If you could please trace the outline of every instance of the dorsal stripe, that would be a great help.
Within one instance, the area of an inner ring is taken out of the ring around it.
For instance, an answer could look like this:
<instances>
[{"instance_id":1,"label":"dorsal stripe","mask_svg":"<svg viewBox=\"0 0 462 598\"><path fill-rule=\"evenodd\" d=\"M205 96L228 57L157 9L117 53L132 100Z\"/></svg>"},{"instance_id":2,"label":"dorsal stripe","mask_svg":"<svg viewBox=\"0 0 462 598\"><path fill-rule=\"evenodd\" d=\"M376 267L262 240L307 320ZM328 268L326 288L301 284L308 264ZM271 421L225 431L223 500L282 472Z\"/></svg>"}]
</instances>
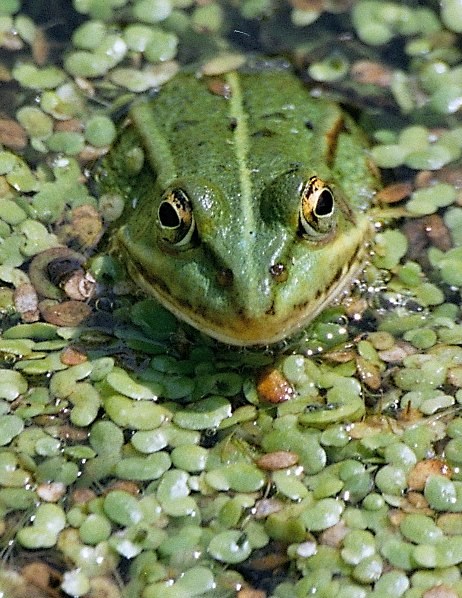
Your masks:
<instances>
[{"instance_id":1,"label":"dorsal stripe","mask_svg":"<svg viewBox=\"0 0 462 598\"><path fill-rule=\"evenodd\" d=\"M248 166L249 133L247 123L248 116L244 109L242 92L238 73L232 72L226 75L227 82L231 89L230 106L230 117L237 124L234 130L234 134L235 154L239 172L240 192L239 204L240 206L239 216L243 225L242 232L248 239L255 234L255 222L254 207L252 199L252 186L251 173Z\"/></svg>"}]
</instances>

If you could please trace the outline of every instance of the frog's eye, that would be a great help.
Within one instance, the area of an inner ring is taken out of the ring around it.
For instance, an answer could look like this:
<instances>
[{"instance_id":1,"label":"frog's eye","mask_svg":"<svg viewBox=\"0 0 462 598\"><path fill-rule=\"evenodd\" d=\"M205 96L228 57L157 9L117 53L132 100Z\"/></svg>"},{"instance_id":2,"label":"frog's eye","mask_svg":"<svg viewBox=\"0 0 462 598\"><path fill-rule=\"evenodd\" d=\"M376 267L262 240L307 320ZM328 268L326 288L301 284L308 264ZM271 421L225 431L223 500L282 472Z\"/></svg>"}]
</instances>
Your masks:
<instances>
[{"instance_id":1,"label":"frog's eye","mask_svg":"<svg viewBox=\"0 0 462 598\"><path fill-rule=\"evenodd\" d=\"M181 189L172 189L165 194L158 208L157 221L161 231L162 239L178 247L186 245L191 241L195 230L195 222L191 203L185 192Z\"/></svg>"},{"instance_id":2,"label":"frog's eye","mask_svg":"<svg viewBox=\"0 0 462 598\"><path fill-rule=\"evenodd\" d=\"M300 231L303 237L319 237L331 231L334 224L333 218L335 206L333 192L322 180L317 177L311 177L304 187L301 194L300 213Z\"/></svg>"}]
</instances>

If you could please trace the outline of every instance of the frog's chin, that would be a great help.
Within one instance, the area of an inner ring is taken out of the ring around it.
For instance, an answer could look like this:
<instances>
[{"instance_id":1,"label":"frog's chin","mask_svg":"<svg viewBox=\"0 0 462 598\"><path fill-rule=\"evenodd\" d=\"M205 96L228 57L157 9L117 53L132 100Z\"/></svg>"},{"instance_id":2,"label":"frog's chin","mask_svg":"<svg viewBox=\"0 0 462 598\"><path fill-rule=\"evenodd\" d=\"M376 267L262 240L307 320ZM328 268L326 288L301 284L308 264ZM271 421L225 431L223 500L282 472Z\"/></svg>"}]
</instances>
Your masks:
<instances>
[{"instance_id":1,"label":"frog's chin","mask_svg":"<svg viewBox=\"0 0 462 598\"><path fill-rule=\"evenodd\" d=\"M259 318L246 318L237 313L235 317L216 319L206 317L199 311L188 309L187 305L176 300L161 286L153 286L152 281L144 277L140 266L127 259L127 267L130 275L140 288L156 299L179 319L184 321L201 332L225 344L244 347L272 345L291 337L305 327L326 307L333 302L365 265L369 249L367 244L358 250L351 261L345 264L336 279L315 301L309 300L305 303L294 306L289 312L289 317L282 317L277 314L264 314Z\"/></svg>"}]
</instances>

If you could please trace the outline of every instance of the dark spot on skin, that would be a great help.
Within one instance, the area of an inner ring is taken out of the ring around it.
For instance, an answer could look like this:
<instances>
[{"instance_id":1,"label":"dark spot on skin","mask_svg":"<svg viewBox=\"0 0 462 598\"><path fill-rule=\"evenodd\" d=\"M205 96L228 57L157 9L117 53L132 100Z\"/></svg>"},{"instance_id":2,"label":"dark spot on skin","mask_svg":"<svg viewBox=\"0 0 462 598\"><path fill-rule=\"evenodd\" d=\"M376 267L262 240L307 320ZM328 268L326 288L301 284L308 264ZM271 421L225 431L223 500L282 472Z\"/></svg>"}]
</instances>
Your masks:
<instances>
[{"instance_id":1,"label":"dark spot on skin","mask_svg":"<svg viewBox=\"0 0 462 598\"><path fill-rule=\"evenodd\" d=\"M274 113L270 113L262 115L262 118L270 118L287 119L287 115L283 112L272 112Z\"/></svg>"},{"instance_id":2,"label":"dark spot on skin","mask_svg":"<svg viewBox=\"0 0 462 598\"><path fill-rule=\"evenodd\" d=\"M303 166L301 162L292 162L290 163L289 163L287 172L294 172L298 170Z\"/></svg>"},{"instance_id":3,"label":"dark spot on skin","mask_svg":"<svg viewBox=\"0 0 462 598\"><path fill-rule=\"evenodd\" d=\"M269 270L271 275L277 283L278 282L284 282L287 280L288 276L288 272L283 263L276 263L271 266Z\"/></svg>"},{"instance_id":4,"label":"dark spot on skin","mask_svg":"<svg viewBox=\"0 0 462 598\"><path fill-rule=\"evenodd\" d=\"M275 132L267 128L263 129L261 129L252 133L252 137L255 138L269 138L274 136Z\"/></svg>"},{"instance_id":5,"label":"dark spot on skin","mask_svg":"<svg viewBox=\"0 0 462 598\"><path fill-rule=\"evenodd\" d=\"M233 132L237 127L237 125L238 123L236 118L231 118L229 121L228 127L231 132Z\"/></svg>"},{"instance_id":6,"label":"dark spot on skin","mask_svg":"<svg viewBox=\"0 0 462 598\"><path fill-rule=\"evenodd\" d=\"M217 281L219 285L226 288L231 286L233 281L233 274L231 270L226 268L219 271L217 275Z\"/></svg>"},{"instance_id":7,"label":"dark spot on skin","mask_svg":"<svg viewBox=\"0 0 462 598\"><path fill-rule=\"evenodd\" d=\"M274 304L273 302L272 304L265 312L265 314L271 316L275 315L275 311Z\"/></svg>"},{"instance_id":8,"label":"dark spot on skin","mask_svg":"<svg viewBox=\"0 0 462 598\"><path fill-rule=\"evenodd\" d=\"M304 122L304 124L307 129L309 130L313 130L314 128L314 126L312 122L308 120Z\"/></svg>"},{"instance_id":9,"label":"dark spot on skin","mask_svg":"<svg viewBox=\"0 0 462 598\"><path fill-rule=\"evenodd\" d=\"M332 281L338 281L340 277L344 274L344 266L343 266L339 268L338 268Z\"/></svg>"},{"instance_id":10,"label":"dark spot on skin","mask_svg":"<svg viewBox=\"0 0 462 598\"><path fill-rule=\"evenodd\" d=\"M192 126L197 126L200 122L196 120L184 120L182 121L178 121L174 126L172 129L175 132L179 131L182 129Z\"/></svg>"},{"instance_id":11,"label":"dark spot on skin","mask_svg":"<svg viewBox=\"0 0 462 598\"><path fill-rule=\"evenodd\" d=\"M207 311L205 307L204 306L200 306L195 308L195 313L202 317L204 319L206 319L207 313ZM187 302L185 303L191 307L191 305Z\"/></svg>"}]
</instances>

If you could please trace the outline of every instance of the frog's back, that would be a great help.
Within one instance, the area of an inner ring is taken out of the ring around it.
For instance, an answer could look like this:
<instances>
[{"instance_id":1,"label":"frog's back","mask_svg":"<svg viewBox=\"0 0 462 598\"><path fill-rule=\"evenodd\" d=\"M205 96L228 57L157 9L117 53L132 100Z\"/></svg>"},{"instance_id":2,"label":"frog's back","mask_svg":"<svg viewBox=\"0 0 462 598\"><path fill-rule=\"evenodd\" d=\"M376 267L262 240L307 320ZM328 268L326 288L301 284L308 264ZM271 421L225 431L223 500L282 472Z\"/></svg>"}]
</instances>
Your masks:
<instances>
[{"instance_id":1,"label":"frog's back","mask_svg":"<svg viewBox=\"0 0 462 598\"><path fill-rule=\"evenodd\" d=\"M334 103L310 98L301 81L286 69L244 73L232 73L224 76L222 89L218 92L211 91L210 79L197 77L189 73L181 73L167 83L156 98L145 106L150 115L150 122L158 130L159 139L153 139L153 126L149 126L149 136L144 139L145 144L157 145L156 154L164 139L169 139L170 154L162 156L162 163L156 164L156 169L165 183L179 176L196 176L199 171L204 178L210 181L218 179L222 188L226 189L230 198L236 198L246 183L243 179L247 171L253 194L258 195L267 183L295 165L308 165L321 176L338 178L341 185L345 168L336 166L336 152L344 130L349 135L356 125ZM363 140L356 138L355 143L361 152L355 152L355 147L348 149L348 156L359 156L354 168L364 189L371 180L371 173L361 157Z\"/></svg>"}]
</instances>

